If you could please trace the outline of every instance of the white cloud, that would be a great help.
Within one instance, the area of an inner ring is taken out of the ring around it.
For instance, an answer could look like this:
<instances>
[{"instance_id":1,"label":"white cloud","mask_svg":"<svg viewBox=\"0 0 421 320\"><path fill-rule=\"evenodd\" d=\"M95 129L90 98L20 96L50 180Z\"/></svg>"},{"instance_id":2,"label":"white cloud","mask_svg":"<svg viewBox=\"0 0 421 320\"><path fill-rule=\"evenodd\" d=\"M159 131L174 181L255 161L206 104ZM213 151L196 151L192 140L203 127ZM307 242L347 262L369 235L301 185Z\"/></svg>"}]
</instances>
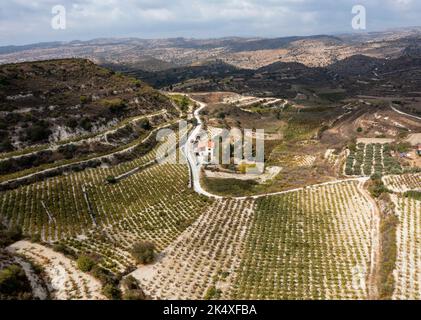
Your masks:
<instances>
[{"instance_id":1,"label":"white cloud","mask_svg":"<svg viewBox=\"0 0 421 320\"><path fill-rule=\"evenodd\" d=\"M368 14L368 31L399 26L417 25L421 17L421 1L404 0L235 0L67 0L10 0L0 6L0 44L23 43L42 41L83 39L112 36L167 37L181 36L190 37L215 37L235 35L264 36L275 36L351 32L351 7L357 3L366 5ZM67 9L68 17L68 28L64 31L52 31L50 25L52 7L58 4L64 5Z\"/></svg>"}]
</instances>

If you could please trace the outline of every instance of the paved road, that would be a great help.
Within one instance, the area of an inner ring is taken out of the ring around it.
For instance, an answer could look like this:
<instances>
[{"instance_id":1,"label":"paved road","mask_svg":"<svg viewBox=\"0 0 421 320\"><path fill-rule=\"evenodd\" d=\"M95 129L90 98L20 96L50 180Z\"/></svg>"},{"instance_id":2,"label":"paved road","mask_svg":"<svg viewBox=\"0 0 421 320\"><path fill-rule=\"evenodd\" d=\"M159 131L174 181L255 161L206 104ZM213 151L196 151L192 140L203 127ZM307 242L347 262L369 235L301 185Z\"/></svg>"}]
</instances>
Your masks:
<instances>
[{"instance_id":1,"label":"paved road","mask_svg":"<svg viewBox=\"0 0 421 320\"><path fill-rule=\"evenodd\" d=\"M420 117L413 115L409 114L399 110L393 106L391 105L392 110L393 110L398 113L402 115L403 115L416 119L421 120L421 117Z\"/></svg>"},{"instance_id":2,"label":"paved road","mask_svg":"<svg viewBox=\"0 0 421 320\"><path fill-rule=\"evenodd\" d=\"M192 131L188 137L186 143L182 146L182 150L188 161L191 172L191 181L194 191L202 195L218 199L222 199L223 197L212 194L203 189L201 185L200 178L201 174L202 164L198 162L197 158L194 152L192 140L194 141L201 131L203 126L203 122L200 118L200 113L207 105L207 104L191 99L195 102L201 106L194 112L194 116L197 121L197 125Z\"/></svg>"}]
</instances>

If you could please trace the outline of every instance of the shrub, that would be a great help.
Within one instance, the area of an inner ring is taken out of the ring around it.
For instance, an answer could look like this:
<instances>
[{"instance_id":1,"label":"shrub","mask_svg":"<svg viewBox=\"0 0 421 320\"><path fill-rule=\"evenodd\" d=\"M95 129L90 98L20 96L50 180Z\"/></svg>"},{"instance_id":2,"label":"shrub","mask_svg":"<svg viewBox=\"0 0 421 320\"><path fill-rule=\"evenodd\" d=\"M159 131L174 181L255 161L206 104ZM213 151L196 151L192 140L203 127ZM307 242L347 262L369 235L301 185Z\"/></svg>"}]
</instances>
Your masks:
<instances>
[{"instance_id":1,"label":"shrub","mask_svg":"<svg viewBox=\"0 0 421 320\"><path fill-rule=\"evenodd\" d=\"M6 235L10 240L11 241L17 241L21 240L23 236L23 232L21 227L19 226L12 226L6 231Z\"/></svg>"},{"instance_id":2,"label":"shrub","mask_svg":"<svg viewBox=\"0 0 421 320\"><path fill-rule=\"evenodd\" d=\"M34 125L30 127L25 130L25 140L32 142L37 142L45 140L50 136L52 132L51 131L48 127L48 124L44 123L40 123Z\"/></svg>"},{"instance_id":3,"label":"shrub","mask_svg":"<svg viewBox=\"0 0 421 320\"><path fill-rule=\"evenodd\" d=\"M37 243L41 243L42 241L41 235L37 233L35 235L34 233L31 237L31 242Z\"/></svg>"},{"instance_id":4,"label":"shrub","mask_svg":"<svg viewBox=\"0 0 421 320\"><path fill-rule=\"evenodd\" d=\"M82 95L81 97L80 95L80 100L81 104L87 104L85 103L89 102L89 98L86 96Z\"/></svg>"},{"instance_id":5,"label":"shrub","mask_svg":"<svg viewBox=\"0 0 421 320\"><path fill-rule=\"evenodd\" d=\"M131 290L124 293L123 298L125 300L144 300L146 299L144 294L143 291L139 290Z\"/></svg>"},{"instance_id":6,"label":"shrub","mask_svg":"<svg viewBox=\"0 0 421 320\"><path fill-rule=\"evenodd\" d=\"M9 137L4 137L2 141L0 141L0 152L5 152L12 151L14 149L10 139Z\"/></svg>"},{"instance_id":7,"label":"shrub","mask_svg":"<svg viewBox=\"0 0 421 320\"><path fill-rule=\"evenodd\" d=\"M137 281L134 277L129 275L124 280L123 278L122 284L125 289L125 294L124 292L123 299L126 300L143 300L147 299L143 291L140 287Z\"/></svg>"},{"instance_id":8,"label":"shrub","mask_svg":"<svg viewBox=\"0 0 421 320\"><path fill-rule=\"evenodd\" d=\"M378 178L379 175L374 174L371 178L368 183L368 191L370 192L371 196L375 198L379 198L382 194L388 193L390 192L384 184L381 178Z\"/></svg>"},{"instance_id":9,"label":"shrub","mask_svg":"<svg viewBox=\"0 0 421 320\"><path fill-rule=\"evenodd\" d=\"M109 184L113 184L117 183L117 181L115 177L113 176L108 176L106 179L106 180Z\"/></svg>"},{"instance_id":10,"label":"shrub","mask_svg":"<svg viewBox=\"0 0 421 320\"><path fill-rule=\"evenodd\" d=\"M152 127L149 120L147 119L143 119L139 121L139 127L143 129L144 130L150 130Z\"/></svg>"},{"instance_id":11,"label":"shrub","mask_svg":"<svg viewBox=\"0 0 421 320\"><path fill-rule=\"evenodd\" d=\"M184 95L180 102L180 108L184 111L186 111L187 110L190 103L190 102L187 96Z\"/></svg>"},{"instance_id":12,"label":"shrub","mask_svg":"<svg viewBox=\"0 0 421 320\"><path fill-rule=\"evenodd\" d=\"M94 260L91 258L85 255L81 255L77 260L77 265L80 270L84 272L90 272L95 265L96 264Z\"/></svg>"},{"instance_id":13,"label":"shrub","mask_svg":"<svg viewBox=\"0 0 421 320\"><path fill-rule=\"evenodd\" d=\"M72 118L70 119L68 119L65 123L66 126L72 129L75 129L76 128L78 124L76 120L77 119Z\"/></svg>"},{"instance_id":14,"label":"shrub","mask_svg":"<svg viewBox=\"0 0 421 320\"><path fill-rule=\"evenodd\" d=\"M116 300L121 299L121 291L114 285L110 283L107 283L103 288L102 293L109 299Z\"/></svg>"},{"instance_id":15,"label":"shrub","mask_svg":"<svg viewBox=\"0 0 421 320\"><path fill-rule=\"evenodd\" d=\"M371 177L372 180L381 180L382 178L382 174L380 173L374 173Z\"/></svg>"},{"instance_id":16,"label":"shrub","mask_svg":"<svg viewBox=\"0 0 421 320\"><path fill-rule=\"evenodd\" d=\"M18 299L30 299L32 295L31 294L31 288L28 280L26 277L25 273L21 267L16 265L12 265L0 271L0 299L5 299L9 298Z\"/></svg>"},{"instance_id":17,"label":"shrub","mask_svg":"<svg viewBox=\"0 0 421 320\"><path fill-rule=\"evenodd\" d=\"M207 292L205 293L204 300L206 300L219 299L222 293L221 290L218 289L214 286L210 286L212 287L208 288Z\"/></svg>"},{"instance_id":18,"label":"shrub","mask_svg":"<svg viewBox=\"0 0 421 320\"><path fill-rule=\"evenodd\" d=\"M149 242L141 242L134 245L131 252L133 257L138 263L147 264L151 263L154 261L155 255L155 245Z\"/></svg>"},{"instance_id":19,"label":"shrub","mask_svg":"<svg viewBox=\"0 0 421 320\"><path fill-rule=\"evenodd\" d=\"M73 252L67 248L64 244L60 243L56 243L58 244L54 244L53 249L55 251L61 253L65 255L72 256L74 256Z\"/></svg>"},{"instance_id":20,"label":"shrub","mask_svg":"<svg viewBox=\"0 0 421 320\"><path fill-rule=\"evenodd\" d=\"M88 118L83 118L80 123L80 127L87 131L90 131L92 128L92 124L90 119Z\"/></svg>"},{"instance_id":21,"label":"shrub","mask_svg":"<svg viewBox=\"0 0 421 320\"><path fill-rule=\"evenodd\" d=\"M77 147L76 146L72 144L67 144L69 145L60 146L58 150L66 159L71 159L73 158L76 151L77 151Z\"/></svg>"},{"instance_id":22,"label":"shrub","mask_svg":"<svg viewBox=\"0 0 421 320\"><path fill-rule=\"evenodd\" d=\"M139 286L137 280L132 276L130 275L128 276L122 280L122 285L128 290L132 290L139 289Z\"/></svg>"},{"instance_id":23,"label":"shrub","mask_svg":"<svg viewBox=\"0 0 421 320\"><path fill-rule=\"evenodd\" d=\"M108 107L111 113L116 114L120 113L125 110L127 106L125 102L123 100L116 98L118 99L104 100L103 101L104 105Z\"/></svg>"}]
</instances>

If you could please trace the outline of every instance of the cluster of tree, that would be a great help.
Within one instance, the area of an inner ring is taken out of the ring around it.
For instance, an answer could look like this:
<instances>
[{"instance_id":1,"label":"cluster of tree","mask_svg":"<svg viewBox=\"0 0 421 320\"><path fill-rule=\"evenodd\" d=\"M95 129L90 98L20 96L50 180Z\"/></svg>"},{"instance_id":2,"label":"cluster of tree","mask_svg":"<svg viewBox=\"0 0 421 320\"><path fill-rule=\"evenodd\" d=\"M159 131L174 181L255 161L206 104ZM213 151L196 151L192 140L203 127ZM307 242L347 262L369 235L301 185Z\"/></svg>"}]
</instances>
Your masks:
<instances>
[{"instance_id":1,"label":"cluster of tree","mask_svg":"<svg viewBox=\"0 0 421 320\"><path fill-rule=\"evenodd\" d=\"M92 128L93 127L91 118L85 117L78 121L77 119L73 118L68 119L65 123L66 126L74 131L78 126L86 131L90 131Z\"/></svg>"},{"instance_id":2,"label":"cluster of tree","mask_svg":"<svg viewBox=\"0 0 421 320\"><path fill-rule=\"evenodd\" d=\"M23 235L22 229L19 227L15 226L7 228L6 228L0 224L0 248L5 247L13 243L22 239Z\"/></svg>"},{"instance_id":3,"label":"cluster of tree","mask_svg":"<svg viewBox=\"0 0 421 320\"><path fill-rule=\"evenodd\" d=\"M79 269L83 272L90 274L101 282L102 286L102 292L108 299L115 300L121 299L122 295L121 291L119 287L120 278L115 276L107 270L101 267L99 258L84 254L81 254L77 259L76 263Z\"/></svg>"},{"instance_id":4,"label":"cluster of tree","mask_svg":"<svg viewBox=\"0 0 421 320\"><path fill-rule=\"evenodd\" d=\"M45 163L50 163L53 155L53 152L49 150L39 151L35 154L24 155L16 158L11 158L4 160L0 162L0 173L5 174L27 169L38 166Z\"/></svg>"},{"instance_id":5,"label":"cluster of tree","mask_svg":"<svg viewBox=\"0 0 421 320\"><path fill-rule=\"evenodd\" d=\"M106 100L103 101L104 105L108 107L110 112L113 114L120 114L126 110L127 106L126 102L122 101L124 100L117 98L116 99Z\"/></svg>"},{"instance_id":6,"label":"cluster of tree","mask_svg":"<svg viewBox=\"0 0 421 320\"><path fill-rule=\"evenodd\" d=\"M65 159L71 159L74 157L78 147L73 144L65 144L67 145L60 146L57 151L63 155Z\"/></svg>"},{"instance_id":7,"label":"cluster of tree","mask_svg":"<svg viewBox=\"0 0 421 320\"><path fill-rule=\"evenodd\" d=\"M32 289L23 269L19 265L12 264L0 270L0 300L27 300L32 299ZM5 247L21 239L22 237L22 230L18 227L14 227L6 228L0 224L0 250Z\"/></svg>"},{"instance_id":8,"label":"cluster of tree","mask_svg":"<svg viewBox=\"0 0 421 320\"><path fill-rule=\"evenodd\" d=\"M381 211L380 232L381 240L380 263L378 282L379 294L380 299L385 300L390 300L392 297L395 290L395 283L394 270L396 269L397 253L398 250L396 241L397 237L397 230L399 223L399 219L395 213L395 206L388 193L383 193L377 200Z\"/></svg>"},{"instance_id":9,"label":"cluster of tree","mask_svg":"<svg viewBox=\"0 0 421 320\"><path fill-rule=\"evenodd\" d=\"M376 174L371 177L371 178L368 183L368 190L370 193L374 198L378 198L383 194L388 193L390 192L384 184L382 180L382 179L381 175Z\"/></svg>"},{"instance_id":10,"label":"cluster of tree","mask_svg":"<svg viewBox=\"0 0 421 320\"><path fill-rule=\"evenodd\" d=\"M30 125L25 129L23 138L22 140L34 143L48 140L49 136L53 133L52 132L49 128L49 123L43 120L38 120Z\"/></svg>"},{"instance_id":11,"label":"cluster of tree","mask_svg":"<svg viewBox=\"0 0 421 320\"><path fill-rule=\"evenodd\" d=\"M32 299L32 290L29 282L23 269L19 266L14 264L0 270L0 300L28 300Z\"/></svg>"},{"instance_id":12,"label":"cluster of tree","mask_svg":"<svg viewBox=\"0 0 421 320\"><path fill-rule=\"evenodd\" d=\"M8 125L4 119L0 119L0 152L8 152L13 150L14 149L10 138L8 129Z\"/></svg>"},{"instance_id":13,"label":"cluster of tree","mask_svg":"<svg viewBox=\"0 0 421 320\"><path fill-rule=\"evenodd\" d=\"M138 282L134 277L129 275L121 281L122 286L124 291L123 298L125 300L144 300L147 298L145 294L141 288Z\"/></svg>"}]
</instances>

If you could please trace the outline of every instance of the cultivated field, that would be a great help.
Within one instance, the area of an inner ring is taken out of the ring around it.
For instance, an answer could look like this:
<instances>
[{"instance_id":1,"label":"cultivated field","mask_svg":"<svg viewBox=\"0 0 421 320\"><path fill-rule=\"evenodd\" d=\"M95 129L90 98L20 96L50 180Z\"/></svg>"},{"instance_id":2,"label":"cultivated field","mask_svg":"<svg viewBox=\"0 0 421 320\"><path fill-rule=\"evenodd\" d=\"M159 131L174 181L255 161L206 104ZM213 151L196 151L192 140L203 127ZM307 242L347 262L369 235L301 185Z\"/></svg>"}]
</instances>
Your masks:
<instances>
[{"instance_id":1,"label":"cultivated field","mask_svg":"<svg viewBox=\"0 0 421 320\"><path fill-rule=\"evenodd\" d=\"M402 300L421 300L421 202L410 198L398 197L395 196L394 198L400 223L397 232L397 245L398 251L397 256L396 269L394 273L395 279L395 289L393 299Z\"/></svg>"},{"instance_id":2,"label":"cultivated field","mask_svg":"<svg viewBox=\"0 0 421 320\"><path fill-rule=\"evenodd\" d=\"M188 298L225 299L339 299L367 298L368 293L366 280L369 276L370 262L372 251L372 229L374 225L374 209L364 194L360 192L358 182L348 182L305 189L276 196L270 196L255 200L219 200L188 229L160 257L158 262L154 265L139 268L133 274L152 297L168 299Z\"/></svg>"},{"instance_id":3,"label":"cultivated field","mask_svg":"<svg viewBox=\"0 0 421 320\"><path fill-rule=\"evenodd\" d=\"M411 190L421 190L421 173L417 173L415 174L395 175L391 176L387 176L383 178L383 180L386 186L390 189L395 192L405 192Z\"/></svg>"},{"instance_id":4,"label":"cultivated field","mask_svg":"<svg viewBox=\"0 0 421 320\"><path fill-rule=\"evenodd\" d=\"M11 226L17 225L22 227L25 234L36 236L47 242L61 242L77 254L84 253L92 254L101 258L101 266L115 273L124 271L135 263L130 254L130 249L136 241L152 241L160 251L164 249L202 213L208 201L189 189L189 174L187 165L177 165L165 164L142 168L146 165L152 165L157 155L156 149L145 156L132 161L108 168L89 169L84 171L52 178L0 194L1 217ZM109 183L109 177L113 177L117 181Z\"/></svg>"},{"instance_id":5,"label":"cultivated field","mask_svg":"<svg viewBox=\"0 0 421 320\"><path fill-rule=\"evenodd\" d=\"M92 190L91 197L95 212L99 212L103 219L102 228L96 228L84 236L66 239L62 243L71 248L77 253L88 253L100 256L102 261L101 265L113 272L122 272L135 263L130 254L133 244L139 241L149 241L154 243L158 250L162 250L178 237L197 217L203 210L207 203L207 199L203 199L188 189L188 173L187 166L181 165L160 165L134 175L120 182L114 186L109 185L98 188Z\"/></svg>"},{"instance_id":6,"label":"cultivated field","mask_svg":"<svg viewBox=\"0 0 421 320\"><path fill-rule=\"evenodd\" d=\"M104 202L102 205L94 201L91 206L99 205L98 211L93 208L89 208L88 203L95 193L99 193L98 197L102 197L100 191L111 187L106 185L106 177L111 176L116 177L135 168L143 165L156 158L154 152L131 162L108 168L90 169L80 172L48 179L41 182L21 187L17 189L0 193L1 216L11 225L18 225L22 227L24 232L32 235L37 234L47 241L55 241L66 237L79 235L86 232L95 225L106 224L114 220L110 212L103 212ZM109 204L113 200L105 197L112 197L112 194L105 194L103 200ZM120 190L117 184L113 189Z\"/></svg>"},{"instance_id":7,"label":"cultivated field","mask_svg":"<svg viewBox=\"0 0 421 320\"><path fill-rule=\"evenodd\" d=\"M282 195L263 198L257 201L255 212L245 246L244 258L241 263L232 296L237 299L362 299L367 298L367 287L365 283L370 269L371 235L374 211L371 204L359 190L357 182L349 182L307 189Z\"/></svg>"},{"instance_id":8,"label":"cultivated field","mask_svg":"<svg viewBox=\"0 0 421 320\"><path fill-rule=\"evenodd\" d=\"M155 265L142 267L132 274L140 281L147 294L155 298L168 299L194 299L213 298L226 299L231 297L232 287L236 272L243 255L245 238L248 233L253 213L253 201L227 200L218 200L197 221L178 238L176 242L163 252L159 260Z\"/></svg>"},{"instance_id":9,"label":"cultivated field","mask_svg":"<svg viewBox=\"0 0 421 320\"><path fill-rule=\"evenodd\" d=\"M359 143L356 148L356 150L351 150L351 151L346 161L345 174L349 176L370 176L373 174L378 174L382 175L387 174L394 174L401 173L402 169L398 161L392 157L388 145L382 144L367 144Z\"/></svg>"}]
</instances>

